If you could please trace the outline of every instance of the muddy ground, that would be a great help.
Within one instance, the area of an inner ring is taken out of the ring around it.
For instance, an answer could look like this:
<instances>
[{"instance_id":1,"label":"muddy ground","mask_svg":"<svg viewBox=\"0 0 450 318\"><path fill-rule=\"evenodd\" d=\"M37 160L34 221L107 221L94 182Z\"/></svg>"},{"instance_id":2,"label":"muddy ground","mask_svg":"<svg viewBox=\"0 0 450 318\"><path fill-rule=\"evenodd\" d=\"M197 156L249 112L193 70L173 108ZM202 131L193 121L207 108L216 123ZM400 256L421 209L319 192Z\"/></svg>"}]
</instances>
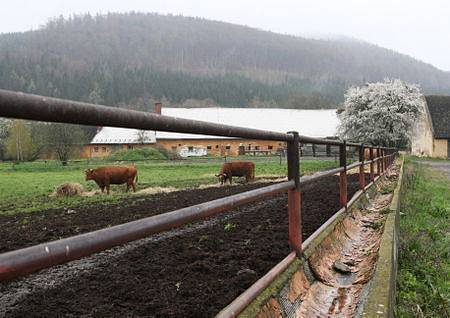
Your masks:
<instances>
[{"instance_id":1,"label":"muddy ground","mask_svg":"<svg viewBox=\"0 0 450 318\"><path fill-rule=\"evenodd\" d=\"M289 253L287 238L287 194L281 194L271 199L247 205L230 212L232 216L203 228L142 245L92 270L84 271L51 288L29 294L11 308L5 309L5 316L10 317L112 317L211 317L235 298ZM2 252L77 234L176 209L263 186L268 184L250 184L232 187L199 189L174 192L130 199L118 205L88 207L69 210L53 210L18 216L0 216L1 233L0 238ZM338 177L332 176L305 187L302 192L303 235L305 239L339 209L339 192ZM358 189L357 174L349 177L349 198ZM0 285L0 294L8 292L9 284Z\"/></svg>"}]
</instances>

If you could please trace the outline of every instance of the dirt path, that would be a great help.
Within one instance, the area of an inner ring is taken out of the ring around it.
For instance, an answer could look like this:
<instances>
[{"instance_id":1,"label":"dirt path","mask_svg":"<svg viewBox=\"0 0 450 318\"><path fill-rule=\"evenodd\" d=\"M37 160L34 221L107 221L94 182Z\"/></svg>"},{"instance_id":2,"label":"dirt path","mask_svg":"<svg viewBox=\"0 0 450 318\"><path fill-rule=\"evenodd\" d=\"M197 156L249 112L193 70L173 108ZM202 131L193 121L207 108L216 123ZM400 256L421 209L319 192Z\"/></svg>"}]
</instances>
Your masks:
<instances>
[{"instance_id":1,"label":"dirt path","mask_svg":"<svg viewBox=\"0 0 450 318\"><path fill-rule=\"evenodd\" d=\"M441 170L444 174L446 174L449 179L450 179L450 160L448 161L415 161L416 163L423 164L433 167L433 168Z\"/></svg>"},{"instance_id":2,"label":"dirt path","mask_svg":"<svg viewBox=\"0 0 450 318\"><path fill-rule=\"evenodd\" d=\"M289 248L287 241L287 196L283 194L268 200L247 205L217 217L114 249L0 286L0 316L9 317L79 317L121 317L128 316L151 317L211 317L230 302L288 254ZM151 196L129 205L110 207L88 207L69 214L64 210L38 213L25 225L30 225L33 233L24 235L13 226L23 226L21 219L1 219L0 223L12 225L9 241L20 243L14 246L37 244L34 239L41 240L39 228L64 229L63 235L70 236L76 227L81 232L159 213L247 190L262 184L213 189L198 189ZM339 209L338 177L332 176L303 188L302 199L303 234L305 239ZM357 175L349 177L349 196L358 189ZM60 233L53 230L44 239L57 239ZM6 250L12 247L2 246Z\"/></svg>"}]
</instances>

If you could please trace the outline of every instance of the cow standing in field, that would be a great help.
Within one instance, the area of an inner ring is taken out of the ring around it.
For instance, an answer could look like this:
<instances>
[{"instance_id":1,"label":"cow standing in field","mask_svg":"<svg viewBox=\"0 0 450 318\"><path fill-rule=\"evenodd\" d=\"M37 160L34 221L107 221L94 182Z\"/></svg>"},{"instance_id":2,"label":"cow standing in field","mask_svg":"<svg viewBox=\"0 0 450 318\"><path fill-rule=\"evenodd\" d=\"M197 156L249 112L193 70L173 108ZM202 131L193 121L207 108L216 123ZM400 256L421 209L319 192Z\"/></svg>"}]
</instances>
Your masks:
<instances>
[{"instance_id":1,"label":"cow standing in field","mask_svg":"<svg viewBox=\"0 0 450 318\"><path fill-rule=\"evenodd\" d=\"M255 175L255 166L253 162L247 161L236 161L232 162L223 163L219 174L215 176L219 178L219 182L223 185L228 179L231 185L232 183L232 176L241 177L245 176L247 182L254 179Z\"/></svg>"},{"instance_id":2,"label":"cow standing in field","mask_svg":"<svg viewBox=\"0 0 450 318\"><path fill-rule=\"evenodd\" d=\"M94 180L101 189L102 193L103 193L106 186L107 193L109 196L110 188L110 184L120 184L127 183L127 193L130 187L132 187L134 192L136 191L137 173L137 169L133 166L106 166L104 167L100 167L96 169L89 169L85 170L86 177L86 181L90 180Z\"/></svg>"}]
</instances>

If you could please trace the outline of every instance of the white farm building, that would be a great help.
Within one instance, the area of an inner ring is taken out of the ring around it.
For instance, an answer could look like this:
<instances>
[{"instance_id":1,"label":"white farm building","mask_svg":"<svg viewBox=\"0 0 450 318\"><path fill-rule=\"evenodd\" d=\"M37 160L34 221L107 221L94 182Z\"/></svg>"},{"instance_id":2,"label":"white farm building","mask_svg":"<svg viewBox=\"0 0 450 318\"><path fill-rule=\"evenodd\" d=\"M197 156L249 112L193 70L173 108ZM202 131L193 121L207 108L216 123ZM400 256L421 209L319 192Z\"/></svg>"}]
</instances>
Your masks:
<instances>
[{"instance_id":1,"label":"white farm building","mask_svg":"<svg viewBox=\"0 0 450 318\"><path fill-rule=\"evenodd\" d=\"M134 129L102 127L84 151L85 156L94 157L101 157L110 155L114 151L122 149L132 149L137 147L156 146L163 147L171 151L175 151L184 156L217 155L237 155L246 152L275 152L285 147L283 142L260 140L247 140L236 138L155 131L141 131ZM339 120L335 110L299 110L295 109L255 108L161 108L162 115L210 122L280 132L297 131L302 135L314 137L335 137Z\"/></svg>"}]
</instances>

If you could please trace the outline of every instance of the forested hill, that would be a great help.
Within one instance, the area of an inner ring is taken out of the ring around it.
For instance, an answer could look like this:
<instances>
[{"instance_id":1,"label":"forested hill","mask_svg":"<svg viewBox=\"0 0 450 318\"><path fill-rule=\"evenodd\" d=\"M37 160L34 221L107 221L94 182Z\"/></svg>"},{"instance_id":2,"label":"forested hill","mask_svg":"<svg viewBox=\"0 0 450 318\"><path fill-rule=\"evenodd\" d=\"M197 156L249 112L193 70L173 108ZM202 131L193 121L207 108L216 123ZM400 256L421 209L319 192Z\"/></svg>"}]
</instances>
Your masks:
<instances>
[{"instance_id":1,"label":"forested hill","mask_svg":"<svg viewBox=\"0 0 450 318\"><path fill-rule=\"evenodd\" d=\"M342 100L345 89L350 85L393 77L420 84L426 93L450 92L450 74L407 56L363 42L347 40L315 40L273 33L242 26L196 18L131 13L127 14L110 14L103 16L80 16L69 19L54 19L41 29L29 32L0 35L0 88L24 91L34 93L114 105L128 104L141 109L148 108L152 99L162 99L171 104L198 105L215 104L234 107L251 106L267 107L320 108L334 107Z\"/></svg>"}]
</instances>

